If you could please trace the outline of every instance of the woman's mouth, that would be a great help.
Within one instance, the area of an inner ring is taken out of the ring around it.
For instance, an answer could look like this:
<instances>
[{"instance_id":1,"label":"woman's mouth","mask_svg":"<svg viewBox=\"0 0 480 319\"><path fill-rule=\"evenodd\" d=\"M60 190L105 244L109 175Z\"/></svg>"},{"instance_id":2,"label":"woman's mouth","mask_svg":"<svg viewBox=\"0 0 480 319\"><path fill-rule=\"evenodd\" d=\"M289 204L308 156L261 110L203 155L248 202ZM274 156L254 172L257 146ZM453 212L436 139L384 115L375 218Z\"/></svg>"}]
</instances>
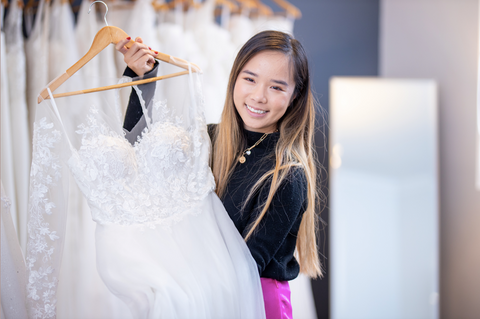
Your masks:
<instances>
[{"instance_id":1,"label":"woman's mouth","mask_svg":"<svg viewBox=\"0 0 480 319\"><path fill-rule=\"evenodd\" d=\"M246 104L245 104L248 110L254 113L259 114L263 114L267 113L267 111L263 111L263 110L256 109Z\"/></svg>"}]
</instances>

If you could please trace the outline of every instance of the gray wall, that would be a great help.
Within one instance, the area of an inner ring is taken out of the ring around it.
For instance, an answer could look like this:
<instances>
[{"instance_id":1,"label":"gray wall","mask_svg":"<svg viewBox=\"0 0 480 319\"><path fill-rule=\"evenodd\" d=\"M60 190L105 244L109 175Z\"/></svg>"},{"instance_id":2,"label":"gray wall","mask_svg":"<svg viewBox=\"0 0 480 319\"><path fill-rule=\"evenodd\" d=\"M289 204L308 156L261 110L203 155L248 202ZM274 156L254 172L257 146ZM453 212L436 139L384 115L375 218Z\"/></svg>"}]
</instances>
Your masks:
<instances>
[{"instance_id":1,"label":"gray wall","mask_svg":"<svg viewBox=\"0 0 480 319\"><path fill-rule=\"evenodd\" d=\"M463 319L480 318L480 192L475 189L476 127L477 80L479 12L478 0L381 0L380 75L390 77L421 78L433 78L439 82L439 105L440 217L440 310L441 318Z\"/></svg>"}]
</instances>

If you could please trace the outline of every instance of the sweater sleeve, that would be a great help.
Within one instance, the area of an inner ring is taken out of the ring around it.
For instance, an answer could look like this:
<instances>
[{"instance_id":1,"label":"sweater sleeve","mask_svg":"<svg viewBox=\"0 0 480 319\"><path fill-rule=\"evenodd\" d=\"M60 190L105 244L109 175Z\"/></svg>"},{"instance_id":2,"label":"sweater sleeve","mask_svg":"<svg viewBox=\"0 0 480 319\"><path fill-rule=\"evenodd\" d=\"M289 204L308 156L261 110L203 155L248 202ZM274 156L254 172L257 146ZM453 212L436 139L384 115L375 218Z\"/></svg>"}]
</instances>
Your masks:
<instances>
[{"instance_id":1,"label":"sweater sleeve","mask_svg":"<svg viewBox=\"0 0 480 319\"><path fill-rule=\"evenodd\" d=\"M284 180L275 194L273 200L260 224L251 237L247 240L247 244L258 266L259 274L261 275L280 249L291 251L291 253L280 252L279 255L285 256L289 255L293 258L298 230L303 214L306 208L307 194L307 183L303 169L294 168L289 175L286 180ZM256 207L258 207L266 201L268 195L269 187L265 187L260 192ZM248 221L248 225L252 224L260 212L262 208L257 208ZM274 263L283 264L285 261L274 260ZM245 237L248 231L248 226L242 235Z\"/></svg>"},{"instance_id":2,"label":"sweater sleeve","mask_svg":"<svg viewBox=\"0 0 480 319\"><path fill-rule=\"evenodd\" d=\"M139 98L135 90L132 88L125 116L123 128L130 132L135 126L141 118L143 114ZM142 91L142 95L145 100L146 104L151 100L155 92L155 82L148 83L139 85L138 84L138 88ZM149 72L145 73L143 78L146 79L151 78L156 76L158 71L159 62L155 60L155 65ZM134 78L138 76L134 71L127 66L126 70L124 71L123 75Z\"/></svg>"}]
</instances>

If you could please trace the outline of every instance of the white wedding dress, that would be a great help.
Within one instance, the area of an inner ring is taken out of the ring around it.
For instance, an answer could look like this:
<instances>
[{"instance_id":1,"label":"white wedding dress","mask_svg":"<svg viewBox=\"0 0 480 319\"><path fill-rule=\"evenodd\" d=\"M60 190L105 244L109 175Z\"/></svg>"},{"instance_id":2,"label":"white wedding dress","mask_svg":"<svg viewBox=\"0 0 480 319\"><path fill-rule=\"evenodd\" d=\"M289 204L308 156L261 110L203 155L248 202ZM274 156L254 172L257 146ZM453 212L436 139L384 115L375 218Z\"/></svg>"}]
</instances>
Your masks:
<instances>
[{"instance_id":1,"label":"white wedding dress","mask_svg":"<svg viewBox=\"0 0 480 319\"><path fill-rule=\"evenodd\" d=\"M22 11L18 2L14 1L10 4L8 14L5 21L5 42L6 56L1 57L6 59L8 80L2 77L2 81L7 81L9 89L9 100L11 131L12 138L14 138L14 143L12 143L13 167L13 172L15 180L15 197L12 197L12 201L15 201L17 209L15 218L15 222L18 226L17 231L22 251L25 251L27 238L26 224L27 218L28 189L29 181L30 155L30 147L31 143L28 128L28 117L26 99L26 61L24 49L24 43L22 31Z\"/></svg>"},{"instance_id":2,"label":"white wedding dress","mask_svg":"<svg viewBox=\"0 0 480 319\"><path fill-rule=\"evenodd\" d=\"M50 28L50 5L45 3L45 0L40 0L35 17L32 29L24 43L26 58L27 82L26 86L27 92L27 100L29 123L29 133L31 138L33 131L33 125L35 118L35 114L37 106L37 97L39 93L51 79L48 78L49 73L48 69L49 57L49 42L48 40ZM27 10L26 17L33 14Z\"/></svg>"},{"instance_id":3,"label":"white wedding dress","mask_svg":"<svg viewBox=\"0 0 480 319\"><path fill-rule=\"evenodd\" d=\"M87 95L75 97L83 102L84 116L77 119L78 128L75 134L67 133L55 102L51 99L43 101L38 107L34 131L34 142L31 175L29 238L26 257L28 278L27 293L29 315L34 318L50 318L55 316L55 294L64 238L67 190L69 170L87 199L93 219L97 224L95 236L98 272L109 290L127 304L134 318L265 318L261 287L257 267L245 243L214 192L214 179L208 164L210 146L203 113L201 84L198 73L191 73L187 78L183 101L177 105L168 105L157 96L147 105L143 102L144 117L147 127L133 146L126 140L115 106L90 106ZM103 101L112 104L116 101Z\"/></svg>"},{"instance_id":4,"label":"white wedding dress","mask_svg":"<svg viewBox=\"0 0 480 319\"><path fill-rule=\"evenodd\" d=\"M25 294L26 280L25 265L21 249L13 222L10 210L11 202L4 192L3 183L1 185L1 198L0 202L1 220L1 229L0 233L1 241L1 247L0 251L1 255L1 279L0 283L1 289L1 318L10 319L20 319L27 318L27 313L25 303Z\"/></svg>"},{"instance_id":5,"label":"white wedding dress","mask_svg":"<svg viewBox=\"0 0 480 319\"><path fill-rule=\"evenodd\" d=\"M187 12L185 21L186 27L186 31L192 33L198 44L202 53L208 59L200 65L204 72L204 94L207 107L205 111L205 116L207 123L219 123L223 109L225 101L230 71L233 65L235 58L235 47L232 41L229 31L216 24L214 13L216 4L214 0L205 0L199 9ZM196 63L201 63L196 60L192 59Z\"/></svg>"}]
</instances>

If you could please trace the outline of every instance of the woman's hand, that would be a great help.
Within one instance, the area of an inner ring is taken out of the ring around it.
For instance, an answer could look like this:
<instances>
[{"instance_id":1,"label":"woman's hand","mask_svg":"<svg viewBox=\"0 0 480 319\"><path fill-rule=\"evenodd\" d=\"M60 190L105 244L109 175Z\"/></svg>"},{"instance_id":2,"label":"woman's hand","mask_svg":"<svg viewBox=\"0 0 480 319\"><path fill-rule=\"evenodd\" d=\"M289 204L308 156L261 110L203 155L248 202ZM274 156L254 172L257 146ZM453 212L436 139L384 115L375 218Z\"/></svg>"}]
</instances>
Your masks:
<instances>
[{"instance_id":1,"label":"woman's hand","mask_svg":"<svg viewBox=\"0 0 480 319\"><path fill-rule=\"evenodd\" d=\"M124 61L138 76L142 77L146 73L152 69L155 63L154 57L159 53L154 51L153 51L143 43L143 40L138 36L132 46L128 49L125 45L132 39L130 37L125 39L118 42L115 47L117 51L121 52L124 56Z\"/></svg>"}]
</instances>

